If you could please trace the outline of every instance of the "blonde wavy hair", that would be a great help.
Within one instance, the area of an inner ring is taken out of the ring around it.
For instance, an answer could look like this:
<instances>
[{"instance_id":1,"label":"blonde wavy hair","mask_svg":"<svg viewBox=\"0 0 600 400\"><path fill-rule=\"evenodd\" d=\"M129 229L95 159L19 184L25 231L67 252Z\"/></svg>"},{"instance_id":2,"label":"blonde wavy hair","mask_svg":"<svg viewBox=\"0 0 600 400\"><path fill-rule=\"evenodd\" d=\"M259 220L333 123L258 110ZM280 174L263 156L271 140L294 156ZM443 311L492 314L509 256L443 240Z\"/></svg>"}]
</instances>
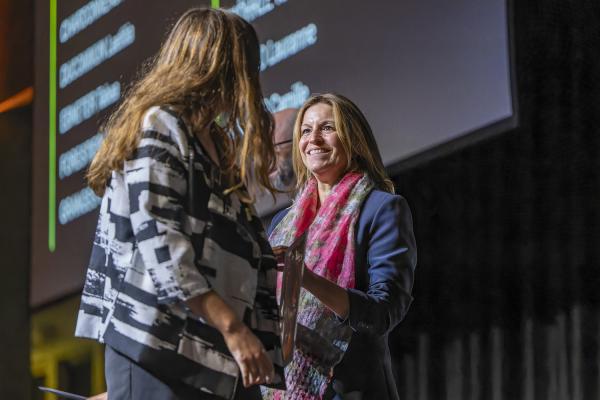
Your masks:
<instances>
[{"instance_id":1,"label":"blonde wavy hair","mask_svg":"<svg viewBox=\"0 0 600 400\"><path fill-rule=\"evenodd\" d=\"M140 76L127 92L121 104L105 123L102 129L106 136L87 173L87 182L97 195L103 195L113 170L122 170L124 161L135 151L141 136L140 128L143 116L151 106L168 106L181 115L195 133L204 131L212 125L218 136L217 146L220 150L224 169L230 173L231 190L237 190L252 180L274 193L268 174L274 166L275 157L272 142L273 120L264 103L259 78L260 55L258 38L252 26L237 15L223 10L195 8L184 13L175 24L156 56L143 67ZM214 123L218 118L219 124Z\"/></svg>"},{"instance_id":2,"label":"blonde wavy hair","mask_svg":"<svg viewBox=\"0 0 600 400\"><path fill-rule=\"evenodd\" d=\"M313 175L303 163L299 145L301 134L301 127L305 112L312 106L320 103L327 104L332 107L336 131L348 160L346 171L358 171L367 173L374 182L376 188L391 193L395 192L394 185L387 175L378 147L369 124L362 112L354 103L344 96L332 93L313 95L303 104L299 111L294 125L293 138L293 166L297 177L296 190L300 190Z\"/></svg>"}]
</instances>

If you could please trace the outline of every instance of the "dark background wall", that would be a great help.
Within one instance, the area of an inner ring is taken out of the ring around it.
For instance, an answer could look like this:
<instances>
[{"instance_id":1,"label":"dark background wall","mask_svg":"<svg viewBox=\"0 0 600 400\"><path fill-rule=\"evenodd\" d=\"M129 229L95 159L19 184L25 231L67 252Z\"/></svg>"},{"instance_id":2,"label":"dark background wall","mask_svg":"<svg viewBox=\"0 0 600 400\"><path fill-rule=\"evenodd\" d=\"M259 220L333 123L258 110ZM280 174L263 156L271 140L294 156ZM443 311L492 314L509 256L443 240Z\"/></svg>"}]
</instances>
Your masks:
<instances>
[{"instance_id":1,"label":"dark background wall","mask_svg":"<svg viewBox=\"0 0 600 400\"><path fill-rule=\"evenodd\" d=\"M32 118L31 106L0 114L0 208L1 212L0 243L0 273L2 277L2 290L0 290L0 342L2 346L0 364L0 399L27 399L30 391L29 352L30 327L29 322L29 278L30 208L31 144Z\"/></svg>"},{"instance_id":2,"label":"dark background wall","mask_svg":"<svg viewBox=\"0 0 600 400\"><path fill-rule=\"evenodd\" d=\"M0 290L0 342L1 346L0 373L0 399L28 399L30 392L29 354L29 271L31 162L32 109L30 105L0 114L0 255L0 275L2 279L2 290ZM33 84L33 0L8 1L2 0L0 4L0 101L10 97Z\"/></svg>"},{"instance_id":3,"label":"dark background wall","mask_svg":"<svg viewBox=\"0 0 600 400\"><path fill-rule=\"evenodd\" d=\"M517 86L521 126L508 133L395 176L399 192L408 198L413 210L420 253L413 304L408 316L391 338L401 394L406 399L589 399L600 396L600 318L600 162L599 109L600 99L600 24L600 6L595 1L514 1Z\"/></svg>"},{"instance_id":4,"label":"dark background wall","mask_svg":"<svg viewBox=\"0 0 600 400\"><path fill-rule=\"evenodd\" d=\"M597 50L600 46L600 6L593 0L514 1L517 84L520 116L520 127L477 145L404 172L395 177L399 192L407 197L413 209L419 246L419 261L413 309L390 338L401 395L406 399L588 399L600 396L600 297L600 209L599 137L600 63ZM0 114L0 168L2 224L0 235L1 270L4 290L0 291L0 341L2 348L0 367L0 399L27 399L29 394L29 350L28 297L31 136L31 107L27 107ZM0 100L31 84L32 42L32 1L4 1L0 2Z\"/></svg>"}]
</instances>

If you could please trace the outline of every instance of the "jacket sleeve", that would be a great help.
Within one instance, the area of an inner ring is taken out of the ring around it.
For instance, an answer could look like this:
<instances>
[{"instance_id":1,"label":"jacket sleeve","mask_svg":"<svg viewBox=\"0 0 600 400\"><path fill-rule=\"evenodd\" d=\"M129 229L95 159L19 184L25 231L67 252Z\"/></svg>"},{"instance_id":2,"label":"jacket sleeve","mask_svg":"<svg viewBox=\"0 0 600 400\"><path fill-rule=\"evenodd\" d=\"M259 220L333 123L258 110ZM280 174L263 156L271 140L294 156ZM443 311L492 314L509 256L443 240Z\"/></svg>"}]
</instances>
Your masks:
<instances>
[{"instance_id":1,"label":"jacket sleeve","mask_svg":"<svg viewBox=\"0 0 600 400\"><path fill-rule=\"evenodd\" d=\"M184 208L187 191L187 170L186 166L187 138L185 132L181 128L179 120L164 110L153 108L145 116L142 127L142 136L135 152L123 165L129 198L130 216L133 230L144 266L155 287L159 303L171 303L178 300L184 301L209 291L211 286L195 265L195 253L187 230L192 229ZM204 222L193 220L192 224L196 226Z\"/></svg>"},{"instance_id":2,"label":"jacket sleeve","mask_svg":"<svg viewBox=\"0 0 600 400\"><path fill-rule=\"evenodd\" d=\"M370 226L368 235L363 239L368 241L367 259L369 280L368 288L366 292L354 289L347 289L350 304L348 321L354 331L380 336L387 333L397 325L404 317L412 301L411 293L413 284L414 270L416 266L416 247L412 224L412 217L407 202L400 196L391 196L383 202L375 213Z\"/></svg>"}]
</instances>

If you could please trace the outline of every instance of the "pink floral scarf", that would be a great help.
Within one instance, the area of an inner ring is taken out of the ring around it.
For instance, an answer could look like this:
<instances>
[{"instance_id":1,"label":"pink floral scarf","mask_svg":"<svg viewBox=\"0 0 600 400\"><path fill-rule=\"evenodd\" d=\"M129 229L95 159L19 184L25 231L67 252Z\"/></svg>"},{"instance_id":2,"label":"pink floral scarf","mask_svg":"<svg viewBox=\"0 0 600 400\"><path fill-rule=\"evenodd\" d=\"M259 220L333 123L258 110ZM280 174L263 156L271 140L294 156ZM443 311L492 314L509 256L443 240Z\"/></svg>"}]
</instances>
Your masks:
<instances>
[{"instance_id":1,"label":"pink floral scarf","mask_svg":"<svg viewBox=\"0 0 600 400\"><path fill-rule=\"evenodd\" d=\"M354 258L355 254L354 229L360 212L361 205L373 187L372 182L367 175L350 171L334 187L324 203L319 207L317 183L314 178L310 179L297 197L289 212L274 229L269 239L272 246L288 246L297 238L304 234L307 235L304 253L305 266L317 274L330 280L345 288L353 288L355 284ZM352 332L347 324L341 324L335 314L307 291L302 289L300 296L296 342L293 359L285 369L287 392L262 388L263 399L284 400L314 400L322 398L331 379L334 367L341 359L349 344Z\"/></svg>"}]
</instances>

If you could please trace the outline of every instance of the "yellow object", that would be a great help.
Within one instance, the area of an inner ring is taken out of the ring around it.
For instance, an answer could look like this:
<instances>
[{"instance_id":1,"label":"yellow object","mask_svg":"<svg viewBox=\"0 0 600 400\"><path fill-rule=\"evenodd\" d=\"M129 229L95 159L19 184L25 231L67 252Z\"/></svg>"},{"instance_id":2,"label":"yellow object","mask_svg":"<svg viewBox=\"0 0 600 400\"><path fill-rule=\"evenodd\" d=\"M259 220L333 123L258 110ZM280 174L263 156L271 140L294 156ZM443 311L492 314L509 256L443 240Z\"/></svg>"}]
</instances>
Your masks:
<instances>
[{"instance_id":1,"label":"yellow object","mask_svg":"<svg viewBox=\"0 0 600 400\"><path fill-rule=\"evenodd\" d=\"M40 385L88 396L105 391L104 372L104 351L103 346L94 341L75 338L73 334L79 303L79 297L75 296L43 309L33 314L31 320L31 373L36 386ZM54 400L58 398L54 395L47 393L43 395L43 400ZM80 393L84 386L89 393Z\"/></svg>"}]
</instances>

